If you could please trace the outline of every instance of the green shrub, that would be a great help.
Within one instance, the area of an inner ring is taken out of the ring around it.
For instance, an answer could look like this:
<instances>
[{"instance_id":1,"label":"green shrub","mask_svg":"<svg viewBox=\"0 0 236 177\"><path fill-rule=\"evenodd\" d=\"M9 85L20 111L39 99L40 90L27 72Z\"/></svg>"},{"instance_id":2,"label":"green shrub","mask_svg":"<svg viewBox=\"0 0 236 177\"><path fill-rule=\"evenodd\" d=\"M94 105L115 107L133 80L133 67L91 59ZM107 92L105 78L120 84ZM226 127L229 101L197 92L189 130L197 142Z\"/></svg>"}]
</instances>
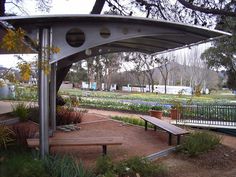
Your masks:
<instances>
[{"instance_id":1,"label":"green shrub","mask_svg":"<svg viewBox=\"0 0 236 177\"><path fill-rule=\"evenodd\" d=\"M0 124L0 148L4 148L7 149L7 147L9 144L10 143L14 141L16 139L12 138L16 135L15 134L10 128L3 124Z\"/></svg>"},{"instance_id":2,"label":"green shrub","mask_svg":"<svg viewBox=\"0 0 236 177\"><path fill-rule=\"evenodd\" d=\"M143 177L161 177L166 176L167 172L167 170L163 165L152 163L152 162L140 157L133 157L125 161L120 162L116 167L116 173L120 175L119 176L123 177L124 176L136 176L136 174L138 174Z\"/></svg>"},{"instance_id":3,"label":"green shrub","mask_svg":"<svg viewBox=\"0 0 236 177\"><path fill-rule=\"evenodd\" d=\"M29 111L28 107L25 103L21 102L18 103L14 105L12 105L13 113L13 115L19 117L19 120L22 121L27 121L28 119Z\"/></svg>"},{"instance_id":4,"label":"green shrub","mask_svg":"<svg viewBox=\"0 0 236 177\"><path fill-rule=\"evenodd\" d=\"M0 166L1 176L4 177L49 177L44 168L44 166L41 160L37 159L33 159L30 153L23 152L19 153L16 153L12 152L11 155L5 156L4 160Z\"/></svg>"},{"instance_id":5,"label":"green shrub","mask_svg":"<svg viewBox=\"0 0 236 177\"><path fill-rule=\"evenodd\" d=\"M15 96L15 100L28 101L36 101L38 98L38 92L37 94L38 89L37 86L27 86L29 87L24 86L16 85L15 90L16 94Z\"/></svg>"},{"instance_id":6,"label":"green shrub","mask_svg":"<svg viewBox=\"0 0 236 177\"><path fill-rule=\"evenodd\" d=\"M153 106L152 105L151 110L155 110L162 111L163 109L163 107L161 106Z\"/></svg>"},{"instance_id":7,"label":"green shrub","mask_svg":"<svg viewBox=\"0 0 236 177\"><path fill-rule=\"evenodd\" d=\"M114 165L110 158L107 156L102 156L98 158L96 162L96 169L95 167L96 174L100 174L108 176L111 176L111 174L114 174Z\"/></svg>"},{"instance_id":8,"label":"green shrub","mask_svg":"<svg viewBox=\"0 0 236 177\"><path fill-rule=\"evenodd\" d=\"M180 151L185 153L189 155L190 156L196 156L200 154L208 151L213 148L220 143L220 139L221 140L219 136L215 134L206 132L195 132L193 133L192 133L188 136L185 139L179 148Z\"/></svg>"},{"instance_id":9,"label":"green shrub","mask_svg":"<svg viewBox=\"0 0 236 177\"><path fill-rule=\"evenodd\" d=\"M136 177L136 173L143 177L163 177L167 174L167 170L164 166L159 164L155 164L147 160L140 157L134 157L124 161L122 161L116 164L111 161L110 158L106 157L103 157L99 158L96 164L96 173L98 176L107 177L125 177L129 176L132 177Z\"/></svg>"}]
</instances>

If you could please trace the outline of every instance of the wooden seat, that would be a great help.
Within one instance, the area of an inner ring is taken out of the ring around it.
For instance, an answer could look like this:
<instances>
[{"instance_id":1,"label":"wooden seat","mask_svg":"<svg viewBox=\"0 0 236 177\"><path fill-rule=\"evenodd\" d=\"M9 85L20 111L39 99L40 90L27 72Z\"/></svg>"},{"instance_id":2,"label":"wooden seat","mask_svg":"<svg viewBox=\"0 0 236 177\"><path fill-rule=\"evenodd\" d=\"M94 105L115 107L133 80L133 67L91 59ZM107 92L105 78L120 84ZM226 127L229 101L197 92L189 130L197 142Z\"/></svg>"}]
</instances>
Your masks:
<instances>
[{"instance_id":1,"label":"wooden seat","mask_svg":"<svg viewBox=\"0 0 236 177\"><path fill-rule=\"evenodd\" d=\"M157 126L158 127L168 132L169 134L169 145L171 145L172 139L172 134L176 136L177 136L177 145L181 144L180 143L180 139L181 135L188 134L189 132L181 128L171 124L167 122L154 117L148 116L141 116L140 118L144 120L145 122L145 130L147 130L147 122L148 122L154 125L154 127L155 131Z\"/></svg>"},{"instance_id":2,"label":"wooden seat","mask_svg":"<svg viewBox=\"0 0 236 177\"><path fill-rule=\"evenodd\" d=\"M61 139L49 138L49 147L56 146L102 146L103 150L103 155L106 155L107 153L107 145L122 145L123 141L123 138L121 137L90 137L86 138L67 138ZM27 139L27 142L28 146L32 148L40 146L39 145L39 139Z\"/></svg>"}]
</instances>

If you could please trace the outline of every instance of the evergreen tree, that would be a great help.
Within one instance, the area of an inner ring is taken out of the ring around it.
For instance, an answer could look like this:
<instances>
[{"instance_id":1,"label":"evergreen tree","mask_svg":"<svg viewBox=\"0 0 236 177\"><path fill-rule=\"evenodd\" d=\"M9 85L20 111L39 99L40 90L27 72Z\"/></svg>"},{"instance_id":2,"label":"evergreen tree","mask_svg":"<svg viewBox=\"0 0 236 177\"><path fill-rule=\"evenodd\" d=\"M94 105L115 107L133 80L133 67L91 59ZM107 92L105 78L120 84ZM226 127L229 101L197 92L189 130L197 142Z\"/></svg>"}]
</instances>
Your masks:
<instances>
[{"instance_id":1,"label":"evergreen tree","mask_svg":"<svg viewBox=\"0 0 236 177\"><path fill-rule=\"evenodd\" d=\"M227 86L232 89L236 89L236 18L234 17L221 17L218 22L217 29L218 29L226 31L233 33L231 37L227 37L220 39L215 42L213 47L210 48L203 53L201 57L205 60L210 68L218 69L222 69L226 70L226 73L228 77Z\"/></svg>"}]
</instances>

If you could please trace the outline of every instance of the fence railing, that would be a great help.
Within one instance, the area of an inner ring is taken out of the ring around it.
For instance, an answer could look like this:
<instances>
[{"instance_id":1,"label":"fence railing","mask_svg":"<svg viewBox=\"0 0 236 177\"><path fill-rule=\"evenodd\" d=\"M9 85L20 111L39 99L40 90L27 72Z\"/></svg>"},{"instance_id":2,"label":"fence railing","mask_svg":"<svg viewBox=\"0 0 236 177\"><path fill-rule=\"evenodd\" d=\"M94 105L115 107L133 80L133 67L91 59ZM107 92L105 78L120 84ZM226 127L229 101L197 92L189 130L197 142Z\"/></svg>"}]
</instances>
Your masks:
<instances>
[{"instance_id":1,"label":"fence railing","mask_svg":"<svg viewBox=\"0 0 236 177\"><path fill-rule=\"evenodd\" d=\"M184 123L193 123L210 125L225 126L236 126L236 105L201 105L198 104L194 105L185 105L181 111L179 118L175 121L179 122Z\"/></svg>"}]
</instances>

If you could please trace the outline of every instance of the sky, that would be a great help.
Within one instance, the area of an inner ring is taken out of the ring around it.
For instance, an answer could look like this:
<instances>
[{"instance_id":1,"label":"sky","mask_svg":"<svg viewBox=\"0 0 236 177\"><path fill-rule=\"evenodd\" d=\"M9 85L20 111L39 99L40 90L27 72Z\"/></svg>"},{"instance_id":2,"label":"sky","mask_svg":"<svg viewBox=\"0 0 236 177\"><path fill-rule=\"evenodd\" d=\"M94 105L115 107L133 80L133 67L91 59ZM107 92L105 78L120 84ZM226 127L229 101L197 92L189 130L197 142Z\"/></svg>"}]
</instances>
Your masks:
<instances>
[{"instance_id":1,"label":"sky","mask_svg":"<svg viewBox=\"0 0 236 177\"><path fill-rule=\"evenodd\" d=\"M52 0L51 8L49 13L38 11L37 8L35 1L36 0L23 0L21 4L19 5L23 5L25 13L24 14L18 11L20 10L11 4L7 4L6 8L8 12L12 12L19 13L16 15L38 15L57 14L89 14L92 8L95 1L96 0Z\"/></svg>"},{"instance_id":2,"label":"sky","mask_svg":"<svg viewBox=\"0 0 236 177\"><path fill-rule=\"evenodd\" d=\"M52 0L51 8L49 13L38 11L34 0L23 0L23 1L20 5L24 7L24 12L19 11L19 9L11 4L7 4L6 9L7 12L12 13L17 13L17 15L25 16L26 15L38 15L59 14L89 14L92 9L95 0ZM8 68L12 67L16 67L17 63L17 58L12 55L1 55L0 58L0 66L8 67ZM36 55L21 55L21 57L28 61L34 59Z\"/></svg>"}]
</instances>

